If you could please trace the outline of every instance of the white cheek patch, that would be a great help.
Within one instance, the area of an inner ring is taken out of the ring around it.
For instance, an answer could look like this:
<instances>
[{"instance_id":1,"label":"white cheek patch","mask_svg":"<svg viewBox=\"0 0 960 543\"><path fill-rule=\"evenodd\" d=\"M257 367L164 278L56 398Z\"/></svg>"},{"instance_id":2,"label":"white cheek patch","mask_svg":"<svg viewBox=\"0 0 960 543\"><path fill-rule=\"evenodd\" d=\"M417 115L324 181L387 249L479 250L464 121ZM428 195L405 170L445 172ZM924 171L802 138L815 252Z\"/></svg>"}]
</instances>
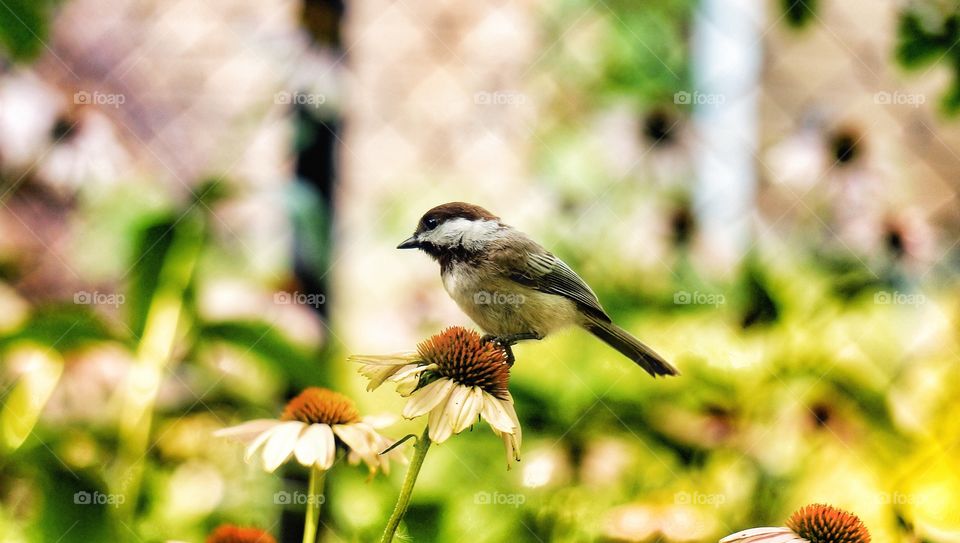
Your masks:
<instances>
[{"instance_id":1,"label":"white cheek patch","mask_svg":"<svg viewBox=\"0 0 960 543\"><path fill-rule=\"evenodd\" d=\"M450 248L462 245L464 249L471 251L482 249L488 242L499 237L501 226L497 221L487 220L472 221L464 218L457 218L445 222L434 229L420 234L419 241L433 244L437 246Z\"/></svg>"}]
</instances>

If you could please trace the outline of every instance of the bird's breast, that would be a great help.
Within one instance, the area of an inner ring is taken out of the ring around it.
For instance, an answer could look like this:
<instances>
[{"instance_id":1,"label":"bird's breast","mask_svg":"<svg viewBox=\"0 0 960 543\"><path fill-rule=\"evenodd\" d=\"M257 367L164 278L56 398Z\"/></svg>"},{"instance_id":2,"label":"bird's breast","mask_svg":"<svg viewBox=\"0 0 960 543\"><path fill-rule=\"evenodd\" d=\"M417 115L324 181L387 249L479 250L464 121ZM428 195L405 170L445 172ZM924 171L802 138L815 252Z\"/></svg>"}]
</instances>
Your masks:
<instances>
[{"instance_id":1,"label":"bird's breast","mask_svg":"<svg viewBox=\"0 0 960 543\"><path fill-rule=\"evenodd\" d=\"M578 322L578 315L575 304L567 298L530 289L508 278L483 273L473 265L455 264L444 270L442 274L443 285L450 296L467 315L486 332L496 335L505 335L532 332L545 336L556 329Z\"/></svg>"}]
</instances>

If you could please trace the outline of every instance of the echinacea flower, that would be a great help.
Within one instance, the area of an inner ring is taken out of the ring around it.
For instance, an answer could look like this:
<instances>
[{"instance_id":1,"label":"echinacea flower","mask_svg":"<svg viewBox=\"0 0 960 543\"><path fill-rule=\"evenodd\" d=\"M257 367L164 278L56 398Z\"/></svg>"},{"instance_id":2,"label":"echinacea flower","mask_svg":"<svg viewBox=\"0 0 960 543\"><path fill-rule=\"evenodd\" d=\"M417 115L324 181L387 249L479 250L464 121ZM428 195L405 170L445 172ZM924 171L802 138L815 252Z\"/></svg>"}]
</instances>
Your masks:
<instances>
[{"instance_id":1,"label":"echinacea flower","mask_svg":"<svg viewBox=\"0 0 960 543\"><path fill-rule=\"evenodd\" d=\"M389 456L402 461L402 454L398 449L380 456L393 442L376 431L384 425L382 416L361 418L353 402L344 395L324 388L310 387L288 402L279 419L259 419L215 432L216 436L234 438L246 444L245 460L249 462L259 452L265 471L272 472L292 457L303 466L327 470L332 467L338 447L344 449L351 464L357 464L362 459L373 473L378 469L389 473Z\"/></svg>"},{"instance_id":2,"label":"echinacea flower","mask_svg":"<svg viewBox=\"0 0 960 543\"><path fill-rule=\"evenodd\" d=\"M820 504L812 504L801 508L788 519L786 527L771 527L753 528L736 533L721 539L721 543L870 543L870 534L860 519L852 514L828 505Z\"/></svg>"},{"instance_id":3,"label":"echinacea flower","mask_svg":"<svg viewBox=\"0 0 960 543\"><path fill-rule=\"evenodd\" d=\"M262 530L255 528L233 526L235 525L224 524L215 529L206 540L206 543L276 543L276 539L268 533Z\"/></svg>"},{"instance_id":4,"label":"echinacea flower","mask_svg":"<svg viewBox=\"0 0 960 543\"><path fill-rule=\"evenodd\" d=\"M521 429L508 386L510 369L507 352L495 342L484 341L477 332L461 327L451 327L429 338L418 345L416 353L381 356L354 356L353 360L361 363L360 373L370 379L368 390L373 390L386 381L396 382L398 393L411 397L401 413L406 418L411 419L428 415L428 435L431 441L440 443L470 427L481 418L488 422L496 435L503 439L509 461L511 457L518 460L521 441Z\"/></svg>"}]
</instances>

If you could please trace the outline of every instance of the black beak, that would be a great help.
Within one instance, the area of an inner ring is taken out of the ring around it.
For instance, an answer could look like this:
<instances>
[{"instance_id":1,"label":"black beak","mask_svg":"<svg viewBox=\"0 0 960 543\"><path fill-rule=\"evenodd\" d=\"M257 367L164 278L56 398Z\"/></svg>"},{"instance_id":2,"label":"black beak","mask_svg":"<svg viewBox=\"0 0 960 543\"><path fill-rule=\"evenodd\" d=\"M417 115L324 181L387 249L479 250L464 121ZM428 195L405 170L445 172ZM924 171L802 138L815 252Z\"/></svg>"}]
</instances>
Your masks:
<instances>
[{"instance_id":1,"label":"black beak","mask_svg":"<svg viewBox=\"0 0 960 543\"><path fill-rule=\"evenodd\" d=\"M416 236L412 236L405 240L397 246L397 249L410 249L419 248L420 246L419 242L417 241Z\"/></svg>"}]
</instances>

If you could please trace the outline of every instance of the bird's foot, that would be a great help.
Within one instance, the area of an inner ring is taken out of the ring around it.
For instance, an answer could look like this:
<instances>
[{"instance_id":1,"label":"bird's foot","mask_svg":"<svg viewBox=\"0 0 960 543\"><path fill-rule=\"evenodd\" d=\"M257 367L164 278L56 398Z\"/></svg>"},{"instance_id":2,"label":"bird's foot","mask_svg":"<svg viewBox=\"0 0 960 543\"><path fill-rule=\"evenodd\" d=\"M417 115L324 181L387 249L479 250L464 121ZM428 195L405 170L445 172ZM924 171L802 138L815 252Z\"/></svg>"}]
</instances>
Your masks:
<instances>
[{"instance_id":1,"label":"bird's foot","mask_svg":"<svg viewBox=\"0 0 960 543\"><path fill-rule=\"evenodd\" d=\"M504 338L493 334L486 334L480 338L483 343L491 342L495 344L505 352L507 364L512 367L513 363L516 361L512 349L512 343L508 341Z\"/></svg>"},{"instance_id":2,"label":"bird's foot","mask_svg":"<svg viewBox=\"0 0 960 543\"><path fill-rule=\"evenodd\" d=\"M535 332L526 332L502 336L498 336L493 334L487 334L481 337L481 341L486 342L494 342L504 350L507 356L507 364L512 367L515 361L515 357L512 350L512 346L518 342L523 340L542 339L541 335Z\"/></svg>"}]
</instances>

